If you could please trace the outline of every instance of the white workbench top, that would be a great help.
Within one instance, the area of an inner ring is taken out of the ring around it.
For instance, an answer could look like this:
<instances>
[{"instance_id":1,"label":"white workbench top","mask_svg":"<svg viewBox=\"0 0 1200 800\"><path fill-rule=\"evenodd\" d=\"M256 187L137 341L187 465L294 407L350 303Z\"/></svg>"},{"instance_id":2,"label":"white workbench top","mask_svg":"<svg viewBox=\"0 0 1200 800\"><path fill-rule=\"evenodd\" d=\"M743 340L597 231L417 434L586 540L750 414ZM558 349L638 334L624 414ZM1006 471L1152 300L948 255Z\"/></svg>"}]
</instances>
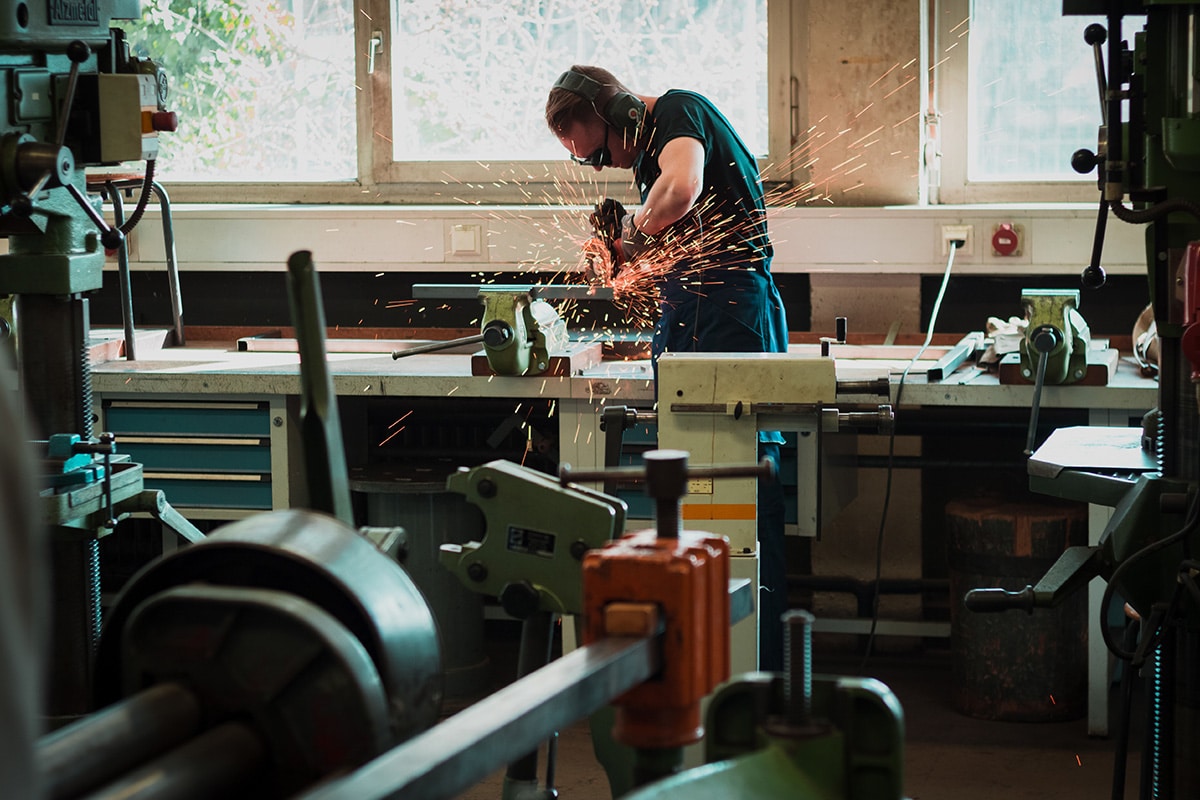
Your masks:
<instances>
[{"instance_id":1,"label":"white workbench top","mask_svg":"<svg viewBox=\"0 0 1200 800\"><path fill-rule=\"evenodd\" d=\"M531 377L472 376L470 355L431 353L395 360L387 353L330 352L326 359L337 395L378 396L440 396L601 399L628 402L653 402L654 392L649 361L606 361L569 377ZM287 352L242 352L234 342L200 342L181 347L139 347L137 361L117 358L94 363L91 376L94 391L105 394L140 394L299 395L299 354ZM900 398L901 406L1028 407L1033 399L1033 385L1001 385L995 374L983 373L968 363L942 381L928 385L918 371L911 373ZM1123 357L1109 386L1046 386L1041 399L1044 407L1147 410L1156 404L1157 382L1142 377L1132 360ZM897 401L899 371L884 364L866 365L863 361L839 359L839 378L861 379L892 372L891 403ZM857 401L874 403L882 399L863 396Z\"/></svg>"}]
</instances>

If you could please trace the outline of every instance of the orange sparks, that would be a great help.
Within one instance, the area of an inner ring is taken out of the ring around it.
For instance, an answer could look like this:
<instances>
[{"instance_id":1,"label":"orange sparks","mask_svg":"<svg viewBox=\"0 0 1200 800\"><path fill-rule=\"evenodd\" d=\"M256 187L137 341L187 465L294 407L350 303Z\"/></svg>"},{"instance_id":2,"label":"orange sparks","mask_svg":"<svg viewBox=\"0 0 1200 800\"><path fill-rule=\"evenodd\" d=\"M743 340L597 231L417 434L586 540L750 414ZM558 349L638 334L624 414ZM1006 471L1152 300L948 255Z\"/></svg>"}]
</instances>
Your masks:
<instances>
[{"instance_id":1,"label":"orange sparks","mask_svg":"<svg viewBox=\"0 0 1200 800\"><path fill-rule=\"evenodd\" d=\"M378 446L381 447L391 440L401 432L406 429L406 426L402 426L391 433L380 442L379 442Z\"/></svg>"}]
</instances>

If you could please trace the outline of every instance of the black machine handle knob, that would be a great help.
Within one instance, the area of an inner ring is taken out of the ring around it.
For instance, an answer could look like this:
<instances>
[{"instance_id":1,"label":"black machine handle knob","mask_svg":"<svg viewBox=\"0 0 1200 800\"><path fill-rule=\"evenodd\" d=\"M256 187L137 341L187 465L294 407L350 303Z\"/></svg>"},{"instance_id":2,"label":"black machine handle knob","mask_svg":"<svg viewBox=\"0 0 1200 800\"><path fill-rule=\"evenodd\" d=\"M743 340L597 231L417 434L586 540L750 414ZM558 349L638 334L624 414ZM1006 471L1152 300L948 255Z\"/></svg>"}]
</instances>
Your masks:
<instances>
[{"instance_id":1,"label":"black machine handle knob","mask_svg":"<svg viewBox=\"0 0 1200 800\"><path fill-rule=\"evenodd\" d=\"M968 591L964 597L964 604L967 609L975 612L984 613L1000 612L1012 609L1019 609L1032 613L1035 603L1035 596L1032 586L1027 585L1024 589L1015 592L997 588L975 589Z\"/></svg>"}]
</instances>

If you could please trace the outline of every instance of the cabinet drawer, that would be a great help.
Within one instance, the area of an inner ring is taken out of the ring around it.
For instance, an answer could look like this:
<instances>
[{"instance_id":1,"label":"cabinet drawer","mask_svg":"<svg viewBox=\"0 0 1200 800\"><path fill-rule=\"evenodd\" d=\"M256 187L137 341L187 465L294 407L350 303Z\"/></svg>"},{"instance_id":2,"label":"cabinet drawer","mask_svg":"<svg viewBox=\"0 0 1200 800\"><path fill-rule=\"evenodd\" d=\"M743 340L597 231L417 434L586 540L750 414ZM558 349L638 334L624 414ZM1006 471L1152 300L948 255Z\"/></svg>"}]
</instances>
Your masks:
<instances>
[{"instance_id":1,"label":"cabinet drawer","mask_svg":"<svg viewBox=\"0 0 1200 800\"><path fill-rule=\"evenodd\" d=\"M162 490L170 503L177 507L226 509L225 508L268 510L272 509L272 493L270 479L265 476L243 475L190 474L182 472L162 472L148 471L143 475L146 488Z\"/></svg>"},{"instance_id":2,"label":"cabinet drawer","mask_svg":"<svg viewBox=\"0 0 1200 800\"><path fill-rule=\"evenodd\" d=\"M270 437L270 410L267 402L154 402L127 400L105 400L103 405L106 430L116 433L142 434L255 436Z\"/></svg>"},{"instance_id":3,"label":"cabinet drawer","mask_svg":"<svg viewBox=\"0 0 1200 800\"><path fill-rule=\"evenodd\" d=\"M117 442L119 451L127 454L146 469L165 470L183 468L191 470L269 473L271 469L270 439L217 437L153 437L134 435L118 435Z\"/></svg>"}]
</instances>

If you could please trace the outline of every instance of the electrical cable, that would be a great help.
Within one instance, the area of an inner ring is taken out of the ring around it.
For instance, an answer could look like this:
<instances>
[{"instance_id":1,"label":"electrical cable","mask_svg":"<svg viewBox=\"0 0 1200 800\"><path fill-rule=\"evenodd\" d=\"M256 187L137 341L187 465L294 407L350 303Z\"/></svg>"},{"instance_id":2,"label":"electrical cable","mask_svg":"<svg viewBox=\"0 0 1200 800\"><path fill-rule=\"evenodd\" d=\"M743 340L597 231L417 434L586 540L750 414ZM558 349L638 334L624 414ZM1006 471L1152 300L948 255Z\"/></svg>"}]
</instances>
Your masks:
<instances>
[{"instance_id":1,"label":"electrical cable","mask_svg":"<svg viewBox=\"0 0 1200 800\"><path fill-rule=\"evenodd\" d=\"M1200 491L1192 496L1184 522L1180 529L1165 537L1146 545L1119 564L1107 580L1099 607L1102 615L1109 608L1120 577L1135 564L1155 553L1178 542L1191 533L1195 531L1200 520ZM1138 651L1128 651L1118 643L1108 625L1103 623L1102 616L1101 632L1105 645L1114 656L1133 663ZM1151 638L1151 643L1161 635L1160 628L1147 625L1143 633ZM1177 586L1175 596L1182 590L1182 586ZM1153 647L1142 647L1143 652L1147 652ZM1172 606L1176 598L1172 597Z\"/></svg>"},{"instance_id":2,"label":"electrical cable","mask_svg":"<svg viewBox=\"0 0 1200 800\"><path fill-rule=\"evenodd\" d=\"M868 659L871 654L879 619L880 586L882 569L882 555L886 522L890 501L894 468L895 425L890 430L884 496L877 536L875 574L872 603L872 617L866 646L859 669L860 673L864 671ZM941 306L951 273L956 251L965 244L965 240L954 240L950 248L944 273L931 313L925 340L904 369L898 383L895 404L895 409L900 410L903 391L909 372L925 352L932 340Z\"/></svg>"},{"instance_id":3,"label":"electrical cable","mask_svg":"<svg viewBox=\"0 0 1200 800\"><path fill-rule=\"evenodd\" d=\"M1136 673L1132 667L1126 666L1120 682L1120 699L1115 736L1115 748L1110 800L1124 800L1128 758L1130 720L1131 716L1134 680ZM1139 637L1139 620L1131 619L1127 622L1124 635L1126 647L1135 648Z\"/></svg>"},{"instance_id":4,"label":"electrical cable","mask_svg":"<svg viewBox=\"0 0 1200 800\"><path fill-rule=\"evenodd\" d=\"M140 221L148 204L153 185L156 159L149 159L146 163L146 169L144 176L139 198L133 211L129 217L120 228L122 234L128 236Z\"/></svg>"}]
</instances>

